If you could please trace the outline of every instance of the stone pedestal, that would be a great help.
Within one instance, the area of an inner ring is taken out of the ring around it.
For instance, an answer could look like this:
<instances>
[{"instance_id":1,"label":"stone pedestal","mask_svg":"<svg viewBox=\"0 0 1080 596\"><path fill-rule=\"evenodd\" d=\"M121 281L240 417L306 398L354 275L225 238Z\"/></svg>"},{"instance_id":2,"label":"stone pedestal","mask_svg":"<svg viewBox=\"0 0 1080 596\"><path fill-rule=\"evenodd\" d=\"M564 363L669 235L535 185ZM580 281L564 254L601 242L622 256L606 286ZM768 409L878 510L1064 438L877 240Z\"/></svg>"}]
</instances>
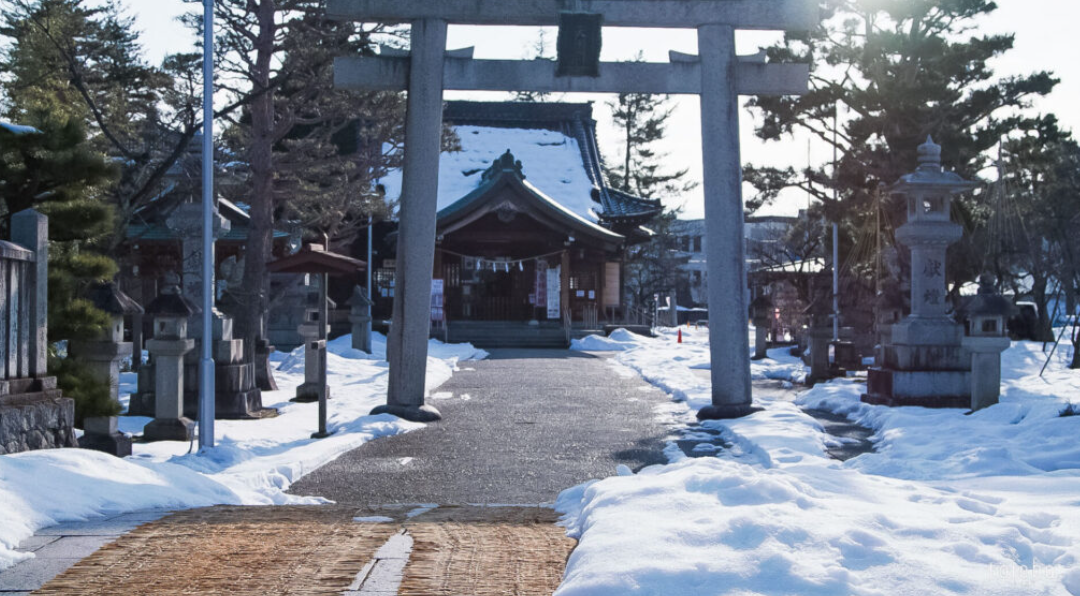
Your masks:
<instances>
[{"instance_id":1,"label":"stone pedestal","mask_svg":"<svg viewBox=\"0 0 1080 596\"><path fill-rule=\"evenodd\" d=\"M767 357L768 341L769 328L763 324L758 324L756 321L755 326L755 352L753 358L755 360L760 360Z\"/></svg>"},{"instance_id":2,"label":"stone pedestal","mask_svg":"<svg viewBox=\"0 0 1080 596\"><path fill-rule=\"evenodd\" d=\"M256 371L255 362L245 362L243 340L233 338L233 318L216 310L213 314L212 333L212 350L215 368L215 411L217 419L246 419L257 418L262 410L261 392L256 384ZM185 357L185 415L193 419L198 418L198 389L200 353L194 350ZM189 328L198 331L193 334L197 341L201 341L201 319L194 317L189 322Z\"/></svg>"},{"instance_id":3,"label":"stone pedestal","mask_svg":"<svg viewBox=\"0 0 1080 596\"><path fill-rule=\"evenodd\" d=\"M124 358L132 355L132 344L128 342L96 341L73 341L69 342L69 354L90 368L96 377L109 384L112 400L119 400L119 385L120 363Z\"/></svg>"},{"instance_id":4,"label":"stone pedestal","mask_svg":"<svg viewBox=\"0 0 1080 596\"><path fill-rule=\"evenodd\" d=\"M261 391L277 391L278 387L274 378L270 362L270 355L275 351L275 347L270 344L269 340L260 337L256 340L255 351L255 371L256 387Z\"/></svg>"},{"instance_id":5,"label":"stone pedestal","mask_svg":"<svg viewBox=\"0 0 1080 596\"><path fill-rule=\"evenodd\" d=\"M1000 396L1001 372L1001 358L1000 354L1011 346L1011 340L1007 337L964 337L962 346L971 354L971 388L970 401L971 409L976 411L997 404Z\"/></svg>"},{"instance_id":6,"label":"stone pedestal","mask_svg":"<svg viewBox=\"0 0 1080 596\"><path fill-rule=\"evenodd\" d=\"M84 421L84 434L78 441L81 448L101 451L119 457L126 457L132 455L132 439L119 431L117 424L117 417L113 416L106 417L87 417Z\"/></svg>"},{"instance_id":7,"label":"stone pedestal","mask_svg":"<svg viewBox=\"0 0 1080 596\"><path fill-rule=\"evenodd\" d=\"M148 441L170 440L175 441L191 441L194 431L194 424L191 419L185 416L183 399L184 391L184 356L195 348L195 342L191 339L160 339L156 338L147 342L147 348L154 357L155 397L155 419L144 427L144 439Z\"/></svg>"},{"instance_id":8,"label":"stone pedestal","mask_svg":"<svg viewBox=\"0 0 1080 596\"><path fill-rule=\"evenodd\" d=\"M372 318L370 312L371 303L361 286L355 286L350 305L351 309L349 319L352 326L351 331L352 347L371 355L371 324Z\"/></svg>"},{"instance_id":9,"label":"stone pedestal","mask_svg":"<svg viewBox=\"0 0 1080 596\"><path fill-rule=\"evenodd\" d=\"M319 324L316 319L299 326L298 331L304 339L305 361L305 382L296 389L295 402L307 403L319 401L319 390L321 384L327 399L330 399L330 392L320 371L325 370L326 348L326 342L320 338ZM317 312L308 312L308 319L317 318Z\"/></svg>"},{"instance_id":10,"label":"stone pedestal","mask_svg":"<svg viewBox=\"0 0 1080 596\"><path fill-rule=\"evenodd\" d=\"M827 380L832 377L829 356L829 348L832 337L832 329L824 327L817 327L809 330L807 334L808 339L809 363L811 370L807 381L811 384Z\"/></svg>"}]
</instances>

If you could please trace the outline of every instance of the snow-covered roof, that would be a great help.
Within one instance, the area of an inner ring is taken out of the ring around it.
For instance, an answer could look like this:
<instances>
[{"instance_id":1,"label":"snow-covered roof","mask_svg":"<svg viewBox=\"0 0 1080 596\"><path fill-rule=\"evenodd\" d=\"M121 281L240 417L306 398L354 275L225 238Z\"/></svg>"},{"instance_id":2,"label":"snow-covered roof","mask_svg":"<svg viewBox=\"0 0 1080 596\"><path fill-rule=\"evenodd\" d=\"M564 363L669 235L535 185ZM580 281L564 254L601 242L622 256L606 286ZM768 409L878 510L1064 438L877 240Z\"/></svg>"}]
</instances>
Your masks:
<instances>
[{"instance_id":1,"label":"snow-covered roof","mask_svg":"<svg viewBox=\"0 0 1080 596\"><path fill-rule=\"evenodd\" d=\"M598 222L597 205L592 199L593 184L583 164L581 150L576 139L558 132L540 129L500 128L477 126L453 126L460 139L462 150L458 152L444 152L440 160L438 210L444 209L473 191L481 184L484 172L502 155L508 150L521 162L529 182L571 212L591 222ZM398 169L392 171L380 181L386 189L388 199L399 200L403 173Z\"/></svg>"},{"instance_id":2,"label":"snow-covered roof","mask_svg":"<svg viewBox=\"0 0 1080 596\"><path fill-rule=\"evenodd\" d=\"M42 132L34 127L28 126L18 125L4 121L0 121L0 127L15 135L39 134Z\"/></svg>"}]
</instances>

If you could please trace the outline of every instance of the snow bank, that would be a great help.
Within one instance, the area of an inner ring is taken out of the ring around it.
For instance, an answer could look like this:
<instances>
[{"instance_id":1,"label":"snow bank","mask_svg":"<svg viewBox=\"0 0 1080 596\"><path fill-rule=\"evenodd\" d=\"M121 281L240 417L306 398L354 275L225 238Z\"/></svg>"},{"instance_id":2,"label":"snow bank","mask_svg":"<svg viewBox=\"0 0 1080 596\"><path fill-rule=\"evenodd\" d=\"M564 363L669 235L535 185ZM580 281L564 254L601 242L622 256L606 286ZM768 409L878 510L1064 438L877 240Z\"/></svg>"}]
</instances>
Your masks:
<instances>
[{"instance_id":1,"label":"snow bank","mask_svg":"<svg viewBox=\"0 0 1080 596\"><path fill-rule=\"evenodd\" d=\"M1069 400L1080 401L1080 372L1057 369L1043 381L1036 375L1043 362L1039 344L1018 344L1005 353L1003 403L968 417L959 411L868 406L858 401L865 381L840 378L803 394L796 404L777 398L755 398L765 410L738 420L705 422L702 426L718 432L731 447L714 458L688 458L677 448L666 449L672 463L585 484L563 492L557 504L569 534L580 540L556 596L638 595L882 595L887 594L1080 595L1080 514L1076 495L1080 489L1080 416L1059 417ZM688 414L709 403L709 381L691 374L707 356L707 331L683 329L683 345L671 341L672 329L616 357L687 405ZM832 410L877 430L878 451L841 463L825 457L830 438L799 406ZM770 361L755 363L754 378L794 377L802 368L773 350Z\"/></svg>"},{"instance_id":2,"label":"snow bank","mask_svg":"<svg viewBox=\"0 0 1080 596\"><path fill-rule=\"evenodd\" d=\"M255 421L217 420L215 447L196 454L188 442L135 443L132 457L120 459L80 450L54 450L0 457L0 536L0 570L25 557L11 550L36 530L56 523L150 508L175 509L220 504L318 504L325 499L290 495L284 492L303 475L370 440L423 427L389 415L369 416L370 409L385 402L388 367L385 359L385 337L374 336L372 356L352 349L350 335L328 342L328 382L331 388L327 428L335 434L319 441L309 437L317 428L317 404L290 403L304 377L302 347L289 354L273 354L279 391L263 393L263 405L278 409L279 416ZM482 359L488 354L471 346L430 341L426 383L429 391L449 380L461 360ZM150 418L120 417L120 429L126 433L140 433ZM122 374L122 401L125 405L135 383L133 373Z\"/></svg>"},{"instance_id":3,"label":"snow bank","mask_svg":"<svg viewBox=\"0 0 1080 596\"><path fill-rule=\"evenodd\" d=\"M579 351L625 351L641 346L645 338L620 328L613 331L609 336L591 335L581 339L574 339L571 343L571 349Z\"/></svg>"}]
</instances>

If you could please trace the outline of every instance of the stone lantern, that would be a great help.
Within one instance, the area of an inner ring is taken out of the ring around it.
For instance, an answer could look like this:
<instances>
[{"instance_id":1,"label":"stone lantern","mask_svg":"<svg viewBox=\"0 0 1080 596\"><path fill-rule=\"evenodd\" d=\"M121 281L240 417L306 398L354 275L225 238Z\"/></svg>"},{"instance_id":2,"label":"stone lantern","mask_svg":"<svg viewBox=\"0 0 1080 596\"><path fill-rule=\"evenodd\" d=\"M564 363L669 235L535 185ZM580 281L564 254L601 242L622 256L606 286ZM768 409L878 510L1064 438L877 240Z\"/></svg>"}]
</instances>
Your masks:
<instances>
[{"instance_id":1,"label":"stone lantern","mask_svg":"<svg viewBox=\"0 0 1080 596\"><path fill-rule=\"evenodd\" d=\"M829 356L829 347L832 337L831 318L833 314L831 298L826 292L818 291L815 298L804 312L811 319L807 335L808 339L809 363L811 370L808 380L809 383L814 383L831 378Z\"/></svg>"},{"instance_id":2,"label":"stone lantern","mask_svg":"<svg viewBox=\"0 0 1080 596\"><path fill-rule=\"evenodd\" d=\"M154 392L155 418L144 429L144 439L148 441L170 440L177 441L189 441L193 438L194 423L184 416L184 356L195 347L194 339L188 338L188 319L199 311L182 293L179 284L179 277L173 272L164 277L161 293L146 307L146 314L153 317L154 338L145 343L154 361Z\"/></svg>"},{"instance_id":3,"label":"stone lantern","mask_svg":"<svg viewBox=\"0 0 1080 596\"><path fill-rule=\"evenodd\" d=\"M124 316L143 314L143 309L113 283L99 283L91 289L87 298L98 309L109 315L111 323L98 340L72 340L69 345L69 352L73 358L87 365L98 379L108 383L112 400L118 403L120 366L121 359L133 355L132 343L124 341ZM122 457L131 454L131 439L118 431L116 416L101 417L87 417L84 421L84 435L79 442L81 447L102 451Z\"/></svg>"},{"instance_id":4,"label":"stone lantern","mask_svg":"<svg viewBox=\"0 0 1080 596\"><path fill-rule=\"evenodd\" d=\"M967 315L969 326L968 336L964 337L962 345L971 354L971 410L978 410L998 403L1000 392L1001 371L1000 354L1011 346L1011 342L1006 332L1006 323L1015 310L1014 305L995 291L993 276L984 274L980 279L978 293L968 306Z\"/></svg>"},{"instance_id":5,"label":"stone lantern","mask_svg":"<svg viewBox=\"0 0 1080 596\"><path fill-rule=\"evenodd\" d=\"M945 274L947 247L962 238L963 228L950 220L952 196L973 189L978 185L942 168L940 147L929 138L918 149L918 167L915 172L904 176L891 188L891 193L903 196L906 203L907 222L896 230L896 239L911 251L910 314L894 325L882 348L882 364L868 372L868 393L862 397L868 403L891 405L913 405L929 407L965 407L970 397L970 358L962 345L963 327L950 316Z\"/></svg>"},{"instance_id":6,"label":"stone lantern","mask_svg":"<svg viewBox=\"0 0 1080 596\"><path fill-rule=\"evenodd\" d=\"M750 310L751 320L755 328L755 354L753 359L758 360L763 359L767 357L767 341L772 321L774 306L770 297L763 293L753 300L750 305Z\"/></svg>"}]
</instances>

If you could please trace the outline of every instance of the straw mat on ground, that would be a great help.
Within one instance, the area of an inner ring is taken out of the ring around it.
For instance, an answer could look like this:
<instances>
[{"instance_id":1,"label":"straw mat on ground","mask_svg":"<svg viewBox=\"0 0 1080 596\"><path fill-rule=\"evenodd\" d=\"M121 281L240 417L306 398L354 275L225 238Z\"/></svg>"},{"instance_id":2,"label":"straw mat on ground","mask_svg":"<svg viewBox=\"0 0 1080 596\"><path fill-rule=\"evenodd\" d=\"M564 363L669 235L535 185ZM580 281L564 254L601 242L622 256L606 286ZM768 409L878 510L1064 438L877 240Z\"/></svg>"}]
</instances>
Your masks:
<instances>
[{"instance_id":1,"label":"straw mat on ground","mask_svg":"<svg viewBox=\"0 0 1080 596\"><path fill-rule=\"evenodd\" d=\"M567 559L576 543L565 535L564 529L555 525L558 516L550 509L524 508L442 507L406 522L407 530L414 540L413 550L398 594L404 596L550 596L561 582Z\"/></svg>"},{"instance_id":2,"label":"straw mat on ground","mask_svg":"<svg viewBox=\"0 0 1080 596\"><path fill-rule=\"evenodd\" d=\"M142 526L95 553L45 585L38 593L90 596L124 594L156 595L204 594L265 595L337 595L347 588L380 546L399 529L396 524L354 524L355 508L315 506L309 507L218 507L180 512L159 521Z\"/></svg>"}]
</instances>

